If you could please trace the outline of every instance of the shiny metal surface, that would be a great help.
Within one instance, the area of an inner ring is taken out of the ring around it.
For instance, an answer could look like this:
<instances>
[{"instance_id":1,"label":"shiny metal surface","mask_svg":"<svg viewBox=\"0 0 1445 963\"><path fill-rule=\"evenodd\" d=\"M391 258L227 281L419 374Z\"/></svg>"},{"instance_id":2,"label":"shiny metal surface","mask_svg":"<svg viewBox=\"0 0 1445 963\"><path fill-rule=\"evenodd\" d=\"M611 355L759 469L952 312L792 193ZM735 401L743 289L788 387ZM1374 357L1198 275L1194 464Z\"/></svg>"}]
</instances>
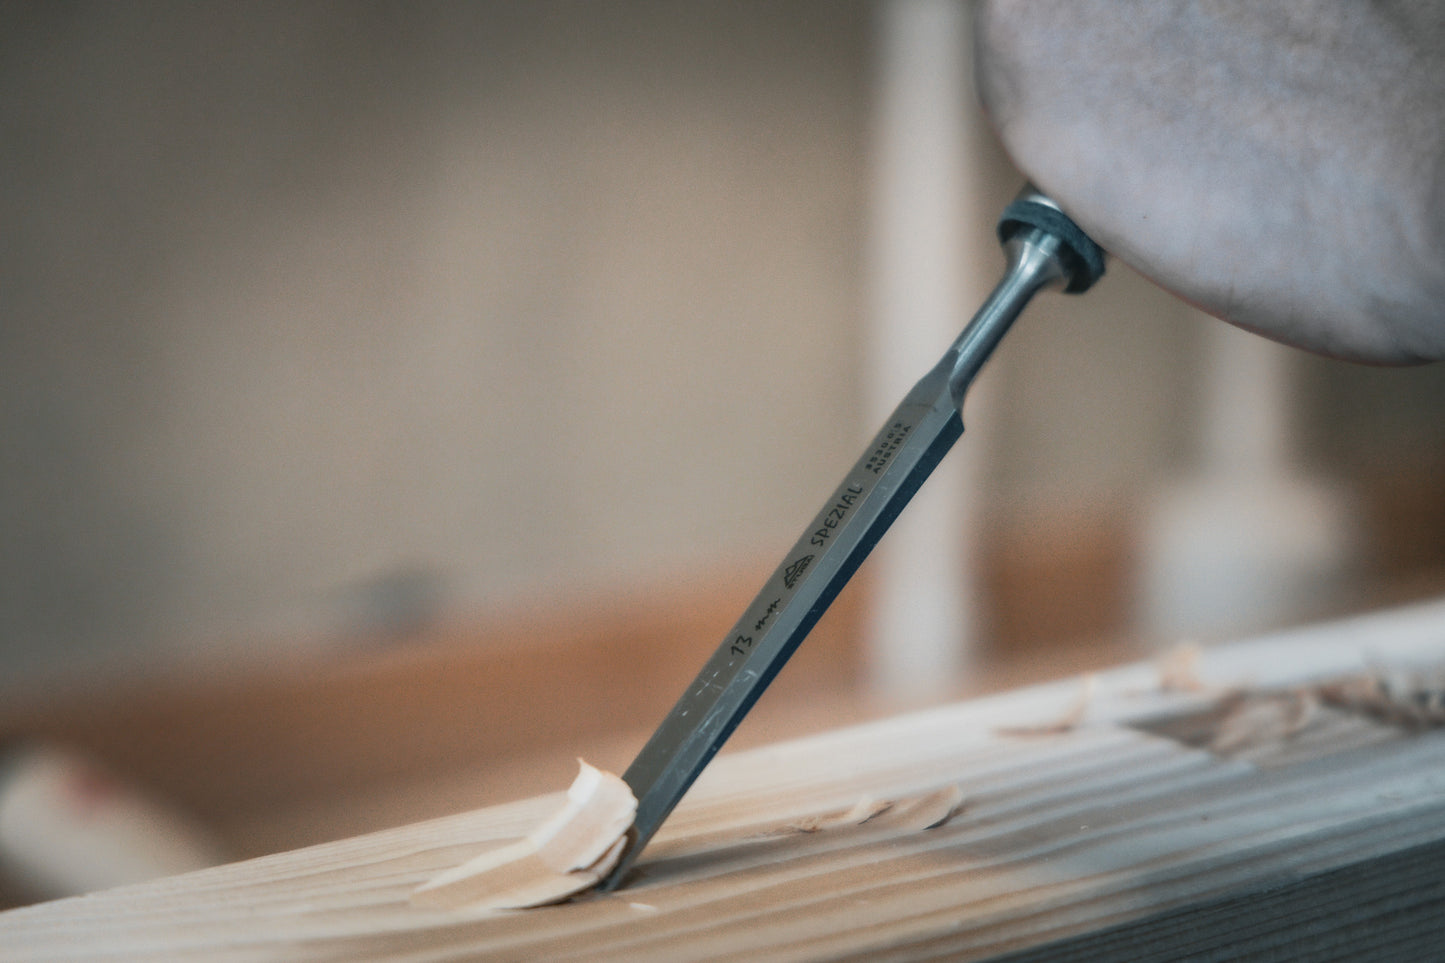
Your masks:
<instances>
[{"instance_id":1,"label":"shiny metal surface","mask_svg":"<svg viewBox=\"0 0 1445 963\"><path fill-rule=\"evenodd\" d=\"M1058 233L1027 223L1064 217L1051 202L1028 187L1007 210L1021 216L1000 222L1009 266L1002 280L939 362L910 391L667 716L623 776L640 801L627 853L602 887L613 890L623 879L630 865L918 489L963 432L961 410L967 388L1026 304L1038 290L1055 285L1082 291L1102 272L1102 253L1095 248L1097 270L1088 278L1087 258L1080 258L1072 245L1092 243L1069 221Z\"/></svg>"}]
</instances>

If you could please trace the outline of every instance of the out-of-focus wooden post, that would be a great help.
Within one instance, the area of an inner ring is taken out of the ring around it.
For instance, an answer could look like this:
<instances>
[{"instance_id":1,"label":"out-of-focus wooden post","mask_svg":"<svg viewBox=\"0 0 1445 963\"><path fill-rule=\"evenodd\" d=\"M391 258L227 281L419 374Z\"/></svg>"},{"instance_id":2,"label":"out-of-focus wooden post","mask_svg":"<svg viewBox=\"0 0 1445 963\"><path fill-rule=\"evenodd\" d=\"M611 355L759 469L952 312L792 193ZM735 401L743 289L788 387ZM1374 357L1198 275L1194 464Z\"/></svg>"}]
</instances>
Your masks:
<instances>
[{"instance_id":1,"label":"out-of-focus wooden post","mask_svg":"<svg viewBox=\"0 0 1445 963\"><path fill-rule=\"evenodd\" d=\"M976 233L965 229L971 218L992 219L998 212L985 210L976 156L985 125L973 95L967 6L955 0L886 0L878 6L869 277L871 297L866 325L867 431L871 431L940 354L987 295L1001 262L996 248L977 250ZM977 435L970 431L883 540L870 567L871 602L866 648L871 694L885 704L918 704L953 692L966 668L977 624L973 524L978 475L983 456ZM967 415L976 414L978 394L975 388Z\"/></svg>"}]
</instances>

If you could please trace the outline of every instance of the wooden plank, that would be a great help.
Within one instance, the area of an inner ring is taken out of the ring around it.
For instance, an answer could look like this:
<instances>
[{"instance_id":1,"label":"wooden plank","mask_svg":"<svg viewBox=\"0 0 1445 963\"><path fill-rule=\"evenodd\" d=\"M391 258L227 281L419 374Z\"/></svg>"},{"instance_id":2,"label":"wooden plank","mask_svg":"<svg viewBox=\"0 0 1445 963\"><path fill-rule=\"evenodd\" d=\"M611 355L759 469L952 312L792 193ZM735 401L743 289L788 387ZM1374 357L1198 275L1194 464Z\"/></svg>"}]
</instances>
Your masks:
<instances>
[{"instance_id":1,"label":"wooden plank","mask_svg":"<svg viewBox=\"0 0 1445 963\"><path fill-rule=\"evenodd\" d=\"M1340 739L1341 752L1319 743L1267 765L1219 755L1159 733L1162 720L1205 713L1221 692L1160 691L1155 667L1140 664L1100 674L1083 724L1049 736L1003 736L997 730L1055 719L1078 695L1074 679L721 757L709 769L638 864L639 876L619 892L560 906L516 912L447 911L411 906L410 891L437 872L522 836L559 804L555 794L164 880L0 914L0 958L34 960L115 959L327 960L572 959L992 959L1047 947L1082 947L1102 958L1133 959L1140 945L1209 947L1212 929L1242 894L1281 893L1274 911L1263 901L1244 950L1312 932L1319 945L1370 951L1350 925L1359 913L1309 914L1318 887L1333 899L1349 880L1384 880L1392 871L1431 879L1445 827L1445 731L1388 731L1382 739ZM1291 688L1374 667L1445 663L1445 604L1435 604L1210 650L1199 661L1204 684ZM869 824L810 833L787 831L790 823L850 808L860 797L903 798L962 782L968 802L961 815L934 831ZM1426 888L1416 906L1382 882L1375 891L1381 919L1408 918L1439 902ZM1405 947L1412 934L1385 926L1385 937Z\"/></svg>"},{"instance_id":2,"label":"wooden plank","mask_svg":"<svg viewBox=\"0 0 1445 963\"><path fill-rule=\"evenodd\" d=\"M1244 963L1268 960L1338 960L1353 963L1386 963L1437 958L1445 941L1445 842L1438 841L1368 859L1321 874L1278 881L1262 881L1257 889L1009 955L998 963L1092 963L1099 960L1127 959L1141 963L1188 960L1198 963ZM943 948L910 947L916 960Z\"/></svg>"}]
</instances>

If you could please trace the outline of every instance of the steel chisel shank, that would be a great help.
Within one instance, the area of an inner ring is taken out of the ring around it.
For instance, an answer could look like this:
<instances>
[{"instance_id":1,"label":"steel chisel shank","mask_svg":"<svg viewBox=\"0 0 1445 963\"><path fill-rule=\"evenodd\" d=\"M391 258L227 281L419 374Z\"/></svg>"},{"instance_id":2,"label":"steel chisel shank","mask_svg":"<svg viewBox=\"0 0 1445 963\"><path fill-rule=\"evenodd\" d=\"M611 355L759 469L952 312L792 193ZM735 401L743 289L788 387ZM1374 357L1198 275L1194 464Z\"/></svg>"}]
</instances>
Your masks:
<instances>
[{"instance_id":1,"label":"steel chisel shank","mask_svg":"<svg viewBox=\"0 0 1445 963\"><path fill-rule=\"evenodd\" d=\"M626 854L603 885L615 889L638 854L845 585L920 486L963 433L961 407L967 387L1030 298L1043 287L1063 282L1070 292L1086 290L1103 270L1103 253L1047 199L1028 188L1005 212L998 229L1010 262L1004 278L938 364L916 384L896 410L623 775L640 802Z\"/></svg>"}]
</instances>

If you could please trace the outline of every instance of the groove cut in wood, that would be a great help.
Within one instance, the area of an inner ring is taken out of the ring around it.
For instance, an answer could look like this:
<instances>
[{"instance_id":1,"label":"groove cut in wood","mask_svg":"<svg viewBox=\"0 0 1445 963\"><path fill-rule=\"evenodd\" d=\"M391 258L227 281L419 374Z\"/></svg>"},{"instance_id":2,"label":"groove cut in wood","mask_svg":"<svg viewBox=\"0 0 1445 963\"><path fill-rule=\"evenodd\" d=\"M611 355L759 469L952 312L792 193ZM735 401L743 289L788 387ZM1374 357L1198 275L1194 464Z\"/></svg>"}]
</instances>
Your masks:
<instances>
[{"instance_id":1,"label":"groove cut in wood","mask_svg":"<svg viewBox=\"0 0 1445 963\"><path fill-rule=\"evenodd\" d=\"M525 909L560 902L596 886L617 864L626 846L638 802L623 779L578 760L580 772L566 793L564 806L520 841L487 852L430 879L412 893L412 904L436 908Z\"/></svg>"}]
</instances>

